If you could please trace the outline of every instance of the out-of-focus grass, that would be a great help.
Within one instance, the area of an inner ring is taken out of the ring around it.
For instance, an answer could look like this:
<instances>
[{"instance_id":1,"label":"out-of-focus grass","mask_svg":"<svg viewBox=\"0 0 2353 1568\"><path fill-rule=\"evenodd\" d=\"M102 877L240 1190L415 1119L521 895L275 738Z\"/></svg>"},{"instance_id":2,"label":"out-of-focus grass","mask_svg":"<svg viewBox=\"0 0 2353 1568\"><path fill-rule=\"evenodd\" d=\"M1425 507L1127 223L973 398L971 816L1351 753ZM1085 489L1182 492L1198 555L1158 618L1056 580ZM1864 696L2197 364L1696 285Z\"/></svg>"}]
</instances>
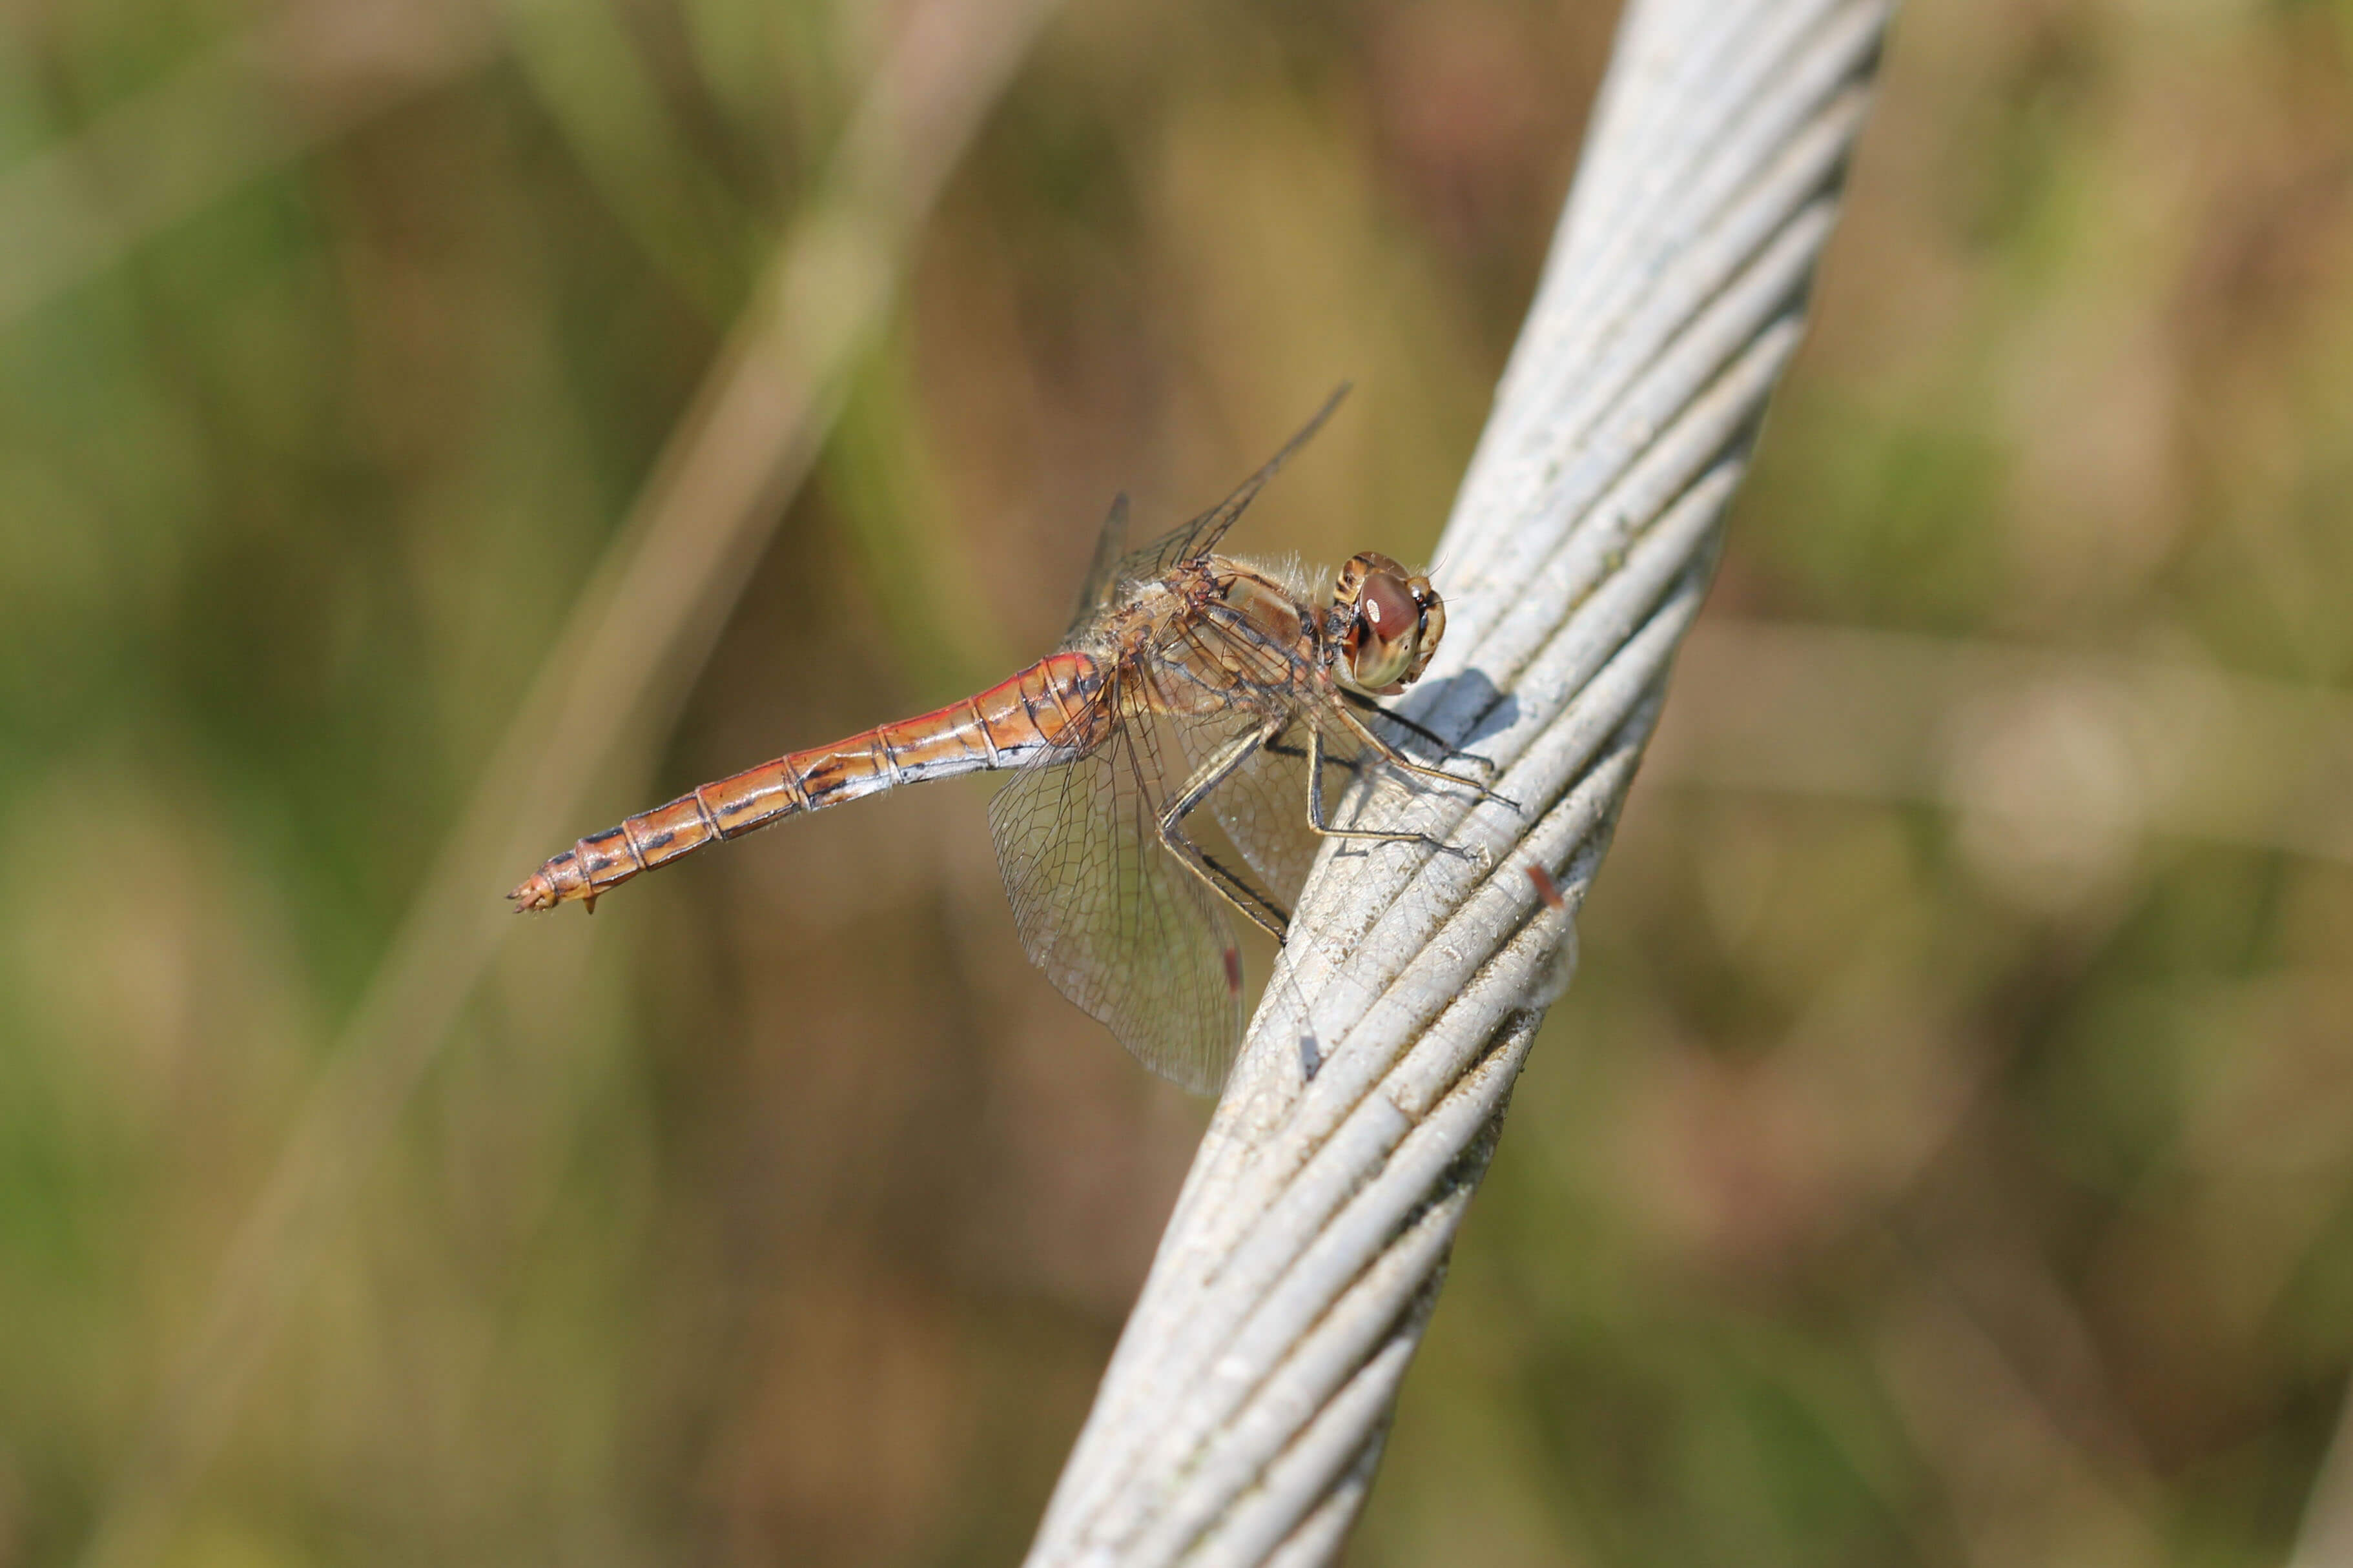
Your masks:
<instances>
[{"instance_id":1,"label":"out-of-focus grass","mask_svg":"<svg viewBox=\"0 0 2353 1568\"><path fill-rule=\"evenodd\" d=\"M2293 852L2353 773L2278 791L2272 839L2100 805L2148 795L2077 732L1995 702L1928 723L1953 778L2026 781L2005 792L1731 787L1695 733L1662 743L1585 921L1585 970L1548 1026L1409 1393L1355 1559L1364 1563L2278 1562L2294 1538L2353 1356L2353 869ZM891 15L729 0L514 5L499 50L408 86L0 327L0 1564L70 1562L145 1427L245 1212L426 863L892 28ZM1018 1554L1146 1258L1201 1111L1144 1077L1019 962L985 840L986 787L940 786L779 831L519 933L330 1249L170 1542L172 1562L1004 1562ZM666 752L599 779L584 829L697 780L945 698L1051 641L1105 500L1129 487L1149 522L1217 495L1344 374L1359 395L1250 522L1250 546L1316 557L1429 548L1532 281L1611 20L1600 8L1385 4L1353 9L1068 10L953 184L895 329L751 584ZM1989 644L2344 693L2353 680L2353 9L1916 1L1904 19L1805 354L1768 426L1714 607L1726 621L1903 632L1966 667ZM0 169L58 152L273 15L263 8L129 0L20 10L0 34ZM61 221L0 211L0 248ZM529 868L483 867L486 900Z\"/></svg>"}]
</instances>

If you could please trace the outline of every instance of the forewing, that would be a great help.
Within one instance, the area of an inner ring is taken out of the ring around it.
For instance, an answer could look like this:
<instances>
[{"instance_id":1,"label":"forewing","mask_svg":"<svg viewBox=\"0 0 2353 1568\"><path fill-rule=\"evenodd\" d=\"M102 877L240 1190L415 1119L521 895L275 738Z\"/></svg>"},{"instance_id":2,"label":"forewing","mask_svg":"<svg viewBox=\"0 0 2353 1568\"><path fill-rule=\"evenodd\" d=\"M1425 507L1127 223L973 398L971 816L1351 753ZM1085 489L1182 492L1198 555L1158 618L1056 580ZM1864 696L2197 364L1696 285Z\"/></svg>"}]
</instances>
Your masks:
<instances>
[{"instance_id":1,"label":"forewing","mask_svg":"<svg viewBox=\"0 0 2353 1568\"><path fill-rule=\"evenodd\" d=\"M1126 552L1125 546L1129 517L1128 497L1124 492L1116 496L1100 531L1087 574L1082 582L1062 646L1069 647L1077 642L1103 613L1120 580L1118 569Z\"/></svg>"},{"instance_id":2,"label":"forewing","mask_svg":"<svg viewBox=\"0 0 2353 1568\"><path fill-rule=\"evenodd\" d=\"M1161 576L1178 563L1210 552L1272 477L1324 424L1350 389L1348 384L1341 384L1297 434L1223 502L1122 559L1113 582L1134 582Z\"/></svg>"},{"instance_id":3,"label":"forewing","mask_svg":"<svg viewBox=\"0 0 2353 1568\"><path fill-rule=\"evenodd\" d=\"M1319 843L1308 816L1307 766L1314 681L1294 653L1264 640L1246 622L1207 619L1195 623L1161 652L1164 682L1173 686L1195 676L1229 694L1229 706L1215 716L1174 720L1164 727L1186 752L1187 765L1195 771L1210 765L1240 733L1271 721L1290 720L1273 740L1241 760L1208 795L1207 806L1267 894L1287 913L1293 909Z\"/></svg>"},{"instance_id":4,"label":"forewing","mask_svg":"<svg viewBox=\"0 0 2353 1568\"><path fill-rule=\"evenodd\" d=\"M1208 795L1208 809L1265 891L1287 912L1293 910L1323 839L1311 818L1310 758L1320 752L1325 824L1348 826L1380 801L1393 805L1405 776L1382 764L1333 706L1341 700L1293 649L1266 638L1246 619L1198 620L1161 651L1163 682L1176 688L1191 677L1228 693L1229 707L1215 715L1172 719L1164 729L1182 745L1191 769L1208 767L1240 732L1270 721L1282 721L1281 732L1230 770Z\"/></svg>"},{"instance_id":5,"label":"forewing","mask_svg":"<svg viewBox=\"0 0 2353 1568\"><path fill-rule=\"evenodd\" d=\"M1208 798L1219 823L1267 889L1286 910L1294 910L1307 875L1324 840L1312 822L1310 763L1313 734L1321 731L1322 799L1326 827L1413 826L1411 806L1424 785L1388 763L1328 711L1305 705L1280 735L1244 762ZM1392 740L1377 718L1375 727Z\"/></svg>"},{"instance_id":6,"label":"forewing","mask_svg":"<svg viewBox=\"0 0 2353 1568\"><path fill-rule=\"evenodd\" d=\"M1167 852L1157 837L1164 760L1181 775L1185 761L1160 755L1167 741L1145 722L1123 721L1096 749L1072 762L1040 761L1019 771L991 804L991 828L1001 873L1026 953L1069 1000L1106 1026L1147 1068L1194 1092L1213 1093L1222 1083L1240 1038L1240 955L1223 907L1206 884Z\"/></svg>"},{"instance_id":7,"label":"forewing","mask_svg":"<svg viewBox=\"0 0 2353 1568\"><path fill-rule=\"evenodd\" d=\"M1215 818L1266 891L1287 914L1294 910L1321 840L1311 826L1308 810L1308 731L1303 723L1295 723L1249 757L1210 795L1208 803ZM1326 799L1335 799L1347 774L1327 768Z\"/></svg>"}]
</instances>

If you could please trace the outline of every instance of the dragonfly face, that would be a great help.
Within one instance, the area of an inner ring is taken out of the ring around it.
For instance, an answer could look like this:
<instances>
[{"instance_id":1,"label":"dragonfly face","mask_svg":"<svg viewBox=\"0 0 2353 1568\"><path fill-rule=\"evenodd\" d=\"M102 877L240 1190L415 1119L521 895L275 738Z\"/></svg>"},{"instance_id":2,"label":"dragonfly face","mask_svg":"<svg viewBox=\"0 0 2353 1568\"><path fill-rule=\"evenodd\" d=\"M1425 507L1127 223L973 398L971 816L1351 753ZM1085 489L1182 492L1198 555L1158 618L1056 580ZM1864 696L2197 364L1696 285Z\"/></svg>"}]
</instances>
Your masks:
<instances>
[{"instance_id":1,"label":"dragonfly face","mask_svg":"<svg viewBox=\"0 0 2353 1568\"><path fill-rule=\"evenodd\" d=\"M1398 562L1378 552L1366 552L1350 558L1335 582L1332 616L1339 658L1335 672L1345 684L1367 695L1397 695L1424 672L1443 634L1446 616L1441 599L1426 576L1411 575Z\"/></svg>"}]
</instances>

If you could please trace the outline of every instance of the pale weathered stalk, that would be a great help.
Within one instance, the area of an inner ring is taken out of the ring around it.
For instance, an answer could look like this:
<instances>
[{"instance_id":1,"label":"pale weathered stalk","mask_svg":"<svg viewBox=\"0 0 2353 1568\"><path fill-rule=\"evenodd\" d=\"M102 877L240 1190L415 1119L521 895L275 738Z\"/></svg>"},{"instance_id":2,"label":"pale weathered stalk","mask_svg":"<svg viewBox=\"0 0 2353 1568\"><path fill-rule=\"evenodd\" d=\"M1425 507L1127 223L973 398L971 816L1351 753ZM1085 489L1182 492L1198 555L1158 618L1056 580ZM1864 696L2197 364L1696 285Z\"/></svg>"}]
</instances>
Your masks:
<instances>
[{"instance_id":1,"label":"pale weathered stalk","mask_svg":"<svg viewBox=\"0 0 2353 1568\"><path fill-rule=\"evenodd\" d=\"M1837 183L1862 114L1889 6L1883 0L1636 0L1628 9L1577 180L1538 292L1440 547L1438 580L1451 608L1447 641L1407 711L1496 766L1497 803L1433 793L1414 806L1454 853L1396 846L1326 857L1303 899L1287 946L1029 1559L1032 1564L1318 1563L1333 1556L1365 1496L1397 1389L1435 1300L1448 1247L1493 1145L1511 1086L1573 952L1573 924L1658 711L1673 654L1697 610L1763 403L1799 341L1806 288L1835 216Z\"/></svg>"}]
</instances>

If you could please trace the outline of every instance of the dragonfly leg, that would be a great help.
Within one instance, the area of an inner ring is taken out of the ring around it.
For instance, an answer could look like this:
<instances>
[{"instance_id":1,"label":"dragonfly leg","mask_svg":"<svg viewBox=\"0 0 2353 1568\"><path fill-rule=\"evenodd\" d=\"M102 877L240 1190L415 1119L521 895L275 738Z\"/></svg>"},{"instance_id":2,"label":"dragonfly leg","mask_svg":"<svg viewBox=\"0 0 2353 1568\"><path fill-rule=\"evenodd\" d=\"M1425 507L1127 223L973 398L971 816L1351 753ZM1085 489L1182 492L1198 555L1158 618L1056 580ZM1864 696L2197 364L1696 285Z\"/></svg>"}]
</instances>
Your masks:
<instances>
[{"instance_id":1,"label":"dragonfly leg","mask_svg":"<svg viewBox=\"0 0 2353 1568\"><path fill-rule=\"evenodd\" d=\"M1288 912L1207 853L1181 831L1184 819L1256 752L1282 732L1282 722L1279 721L1240 737L1198 770L1178 796L1162 812L1158 833L1163 846L1230 904L1281 942L1290 920Z\"/></svg>"},{"instance_id":2,"label":"dragonfly leg","mask_svg":"<svg viewBox=\"0 0 2353 1568\"><path fill-rule=\"evenodd\" d=\"M1284 738L1289 732L1287 729L1262 748L1269 753L1293 759L1308 760L1313 754L1308 748L1287 742ZM1323 751L1317 766L1338 766L1355 778L1361 773L1365 763L1362 757L1341 757Z\"/></svg>"},{"instance_id":3,"label":"dragonfly leg","mask_svg":"<svg viewBox=\"0 0 2353 1568\"><path fill-rule=\"evenodd\" d=\"M1494 792L1478 780L1419 763L1384 740L1345 705L1336 710L1353 731L1391 765L1405 773L1475 791L1481 799L1503 804L1518 815L1523 809L1518 802Z\"/></svg>"},{"instance_id":4,"label":"dragonfly leg","mask_svg":"<svg viewBox=\"0 0 2353 1568\"><path fill-rule=\"evenodd\" d=\"M1488 757L1457 748L1438 732L1402 714L1385 708L1361 694L1343 688L1340 692L1343 699L1352 706L1376 714L1429 742L1443 760L1459 759L1482 767L1492 779L1497 765Z\"/></svg>"},{"instance_id":5,"label":"dragonfly leg","mask_svg":"<svg viewBox=\"0 0 2353 1568\"><path fill-rule=\"evenodd\" d=\"M1309 745L1310 766L1309 813L1310 826L1320 836L1351 840L1377 842L1415 842L1442 852L1461 853L1457 847L1431 835L1417 831L1397 831L1333 827L1326 823L1321 779L1324 743L1320 731L1311 728Z\"/></svg>"}]
</instances>

